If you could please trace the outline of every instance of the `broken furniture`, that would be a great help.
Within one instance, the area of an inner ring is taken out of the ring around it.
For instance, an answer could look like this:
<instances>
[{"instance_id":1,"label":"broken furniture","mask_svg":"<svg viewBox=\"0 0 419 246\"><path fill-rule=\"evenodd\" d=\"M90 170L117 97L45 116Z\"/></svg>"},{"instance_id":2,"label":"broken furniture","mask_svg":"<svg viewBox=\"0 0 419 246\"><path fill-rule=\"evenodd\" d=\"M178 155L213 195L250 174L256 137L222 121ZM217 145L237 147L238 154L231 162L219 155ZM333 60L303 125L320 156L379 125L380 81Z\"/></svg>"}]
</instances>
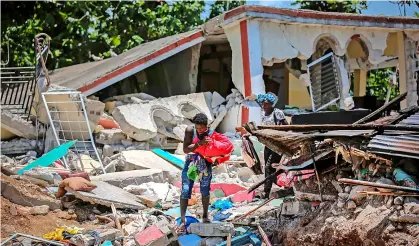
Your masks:
<instances>
[{"instance_id":1,"label":"broken furniture","mask_svg":"<svg viewBox=\"0 0 419 246\"><path fill-rule=\"evenodd\" d=\"M57 91L42 92L42 99L44 103L51 127L58 145L66 143L70 141L77 140L76 144L70 149L81 159L80 164L83 171L85 169L83 159L87 159L84 155L91 157L98 162L99 166L93 166L93 168L100 168L105 174L105 170L102 164L101 159L95 145L90 122L86 111L85 100L80 91L67 90ZM68 158L63 158L66 167L69 168ZM87 161L91 165L93 165L89 157Z\"/></svg>"}]
</instances>

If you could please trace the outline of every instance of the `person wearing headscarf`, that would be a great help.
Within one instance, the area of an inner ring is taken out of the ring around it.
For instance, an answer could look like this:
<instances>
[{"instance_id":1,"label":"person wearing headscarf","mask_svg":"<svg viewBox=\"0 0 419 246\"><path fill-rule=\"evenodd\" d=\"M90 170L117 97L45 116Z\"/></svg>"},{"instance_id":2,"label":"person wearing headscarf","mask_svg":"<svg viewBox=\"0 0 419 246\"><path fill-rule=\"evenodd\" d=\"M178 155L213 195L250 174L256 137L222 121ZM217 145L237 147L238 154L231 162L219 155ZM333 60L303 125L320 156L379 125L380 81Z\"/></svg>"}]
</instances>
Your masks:
<instances>
[{"instance_id":1,"label":"person wearing headscarf","mask_svg":"<svg viewBox=\"0 0 419 246\"><path fill-rule=\"evenodd\" d=\"M256 101L261 107L263 109L261 123L263 125L288 125L288 123L283 112L279 109L274 107L278 100L278 98L275 94L271 93L261 94L257 96ZM267 177L274 173L276 169L272 167L272 164L279 163L281 159L281 155L268 148L265 146L264 152L265 168L265 177ZM264 191L263 198L269 198L273 183L276 183L276 176L274 178L266 181L264 185Z\"/></svg>"}]
</instances>

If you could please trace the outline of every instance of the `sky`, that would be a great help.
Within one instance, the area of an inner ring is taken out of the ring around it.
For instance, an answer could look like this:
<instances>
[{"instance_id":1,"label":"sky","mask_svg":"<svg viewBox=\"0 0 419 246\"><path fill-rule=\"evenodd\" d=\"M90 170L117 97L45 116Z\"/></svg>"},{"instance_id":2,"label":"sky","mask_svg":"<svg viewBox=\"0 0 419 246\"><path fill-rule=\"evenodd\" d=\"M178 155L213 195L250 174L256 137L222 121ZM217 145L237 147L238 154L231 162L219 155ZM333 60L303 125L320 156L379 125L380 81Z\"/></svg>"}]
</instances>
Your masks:
<instances>
[{"instance_id":1,"label":"sky","mask_svg":"<svg viewBox=\"0 0 419 246\"><path fill-rule=\"evenodd\" d=\"M401 16L404 11L400 12L397 4L392 3L389 1L379 1L373 0L375 1L368 1L368 9L363 11L362 14L373 15ZM298 6L290 6L295 1L277 0L262 0L260 1L248 0L246 4L277 7L286 8L298 8ZM407 16L414 16L414 12L419 10L417 7L412 5L412 6L406 8L406 12ZM209 15L209 4L207 4L206 9L204 16ZM214 1L205 1L209 3Z\"/></svg>"}]
</instances>

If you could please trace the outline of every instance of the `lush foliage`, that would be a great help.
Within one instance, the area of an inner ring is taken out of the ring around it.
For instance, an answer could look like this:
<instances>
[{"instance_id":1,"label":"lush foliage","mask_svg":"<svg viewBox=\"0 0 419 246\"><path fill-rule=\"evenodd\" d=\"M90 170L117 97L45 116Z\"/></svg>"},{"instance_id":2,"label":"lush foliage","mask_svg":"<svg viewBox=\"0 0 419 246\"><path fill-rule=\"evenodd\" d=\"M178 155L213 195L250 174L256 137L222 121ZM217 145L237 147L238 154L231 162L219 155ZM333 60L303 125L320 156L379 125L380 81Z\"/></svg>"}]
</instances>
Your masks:
<instances>
[{"instance_id":1,"label":"lush foliage","mask_svg":"<svg viewBox=\"0 0 419 246\"><path fill-rule=\"evenodd\" d=\"M391 75L393 74L392 69L387 68L385 69L380 69L369 71L367 75L367 87L366 89L367 95L374 96L375 96L380 100L385 100L387 95L388 88L388 84L391 80ZM397 96L399 91L397 86L393 86L391 89L390 95L390 99L395 98L393 97Z\"/></svg>"},{"instance_id":2,"label":"lush foliage","mask_svg":"<svg viewBox=\"0 0 419 246\"><path fill-rule=\"evenodd\" d=\"M406 16L406 7L416 6L417 7L417 11L414 12L414 15L419 18L419 1L417 0L400 0L396 1L389 1L396 4L399 6L400 14L400 15L405 16Z\"/></svg>"},{"instance_id":3,"label":"lush foliage","mask_svg":"<svg viewBox=\"0 0 419 246\"><path fill-rule=\"evenodd\" d=\"M226 11L230 10L245 4L247 2L244 0L235 1L227 0L217 0L211 5L209 19L213 18L221 14Z\"/></svg>"},{"instance_id":4,"label":"lush foliage","mask_svg":"<svg viewBox=\"0 0 419 246\"><path fill-rule=\"evenodd\" d=\"M33 36L41 32L46 33L52 37L50 58L47 64L48 68L52 69L85 62L92 61L94 57L109 57L113 53L119 54L144 42L187 31L203 23L200 15L204 10L205 3L201 1L174 1L169 4L163 1L154 2L146 1L72 1L7 2L1 1L2 13L1 12L2 27L1 33L2 39L1 47L4 51L8 41L10 45L10 62L8 66L31 66L34 62ZM5 54L3 50L3 59Z\"/></svg>"},{"instance_id":5,"label":"lush foliage","mask_svg":"<svg viewBox=\"0 0 419 246\"><path fill-rule=\"evenodd\" d=\"M355 13L361 13L361 11L367 9L367 1L365 0L352 0L346 1L336 0L318 1L296 0L293 4L293 5L297 5L302 9L306 9L319 11L330 12L334 12Z\"/></svg>"}]
</instances>

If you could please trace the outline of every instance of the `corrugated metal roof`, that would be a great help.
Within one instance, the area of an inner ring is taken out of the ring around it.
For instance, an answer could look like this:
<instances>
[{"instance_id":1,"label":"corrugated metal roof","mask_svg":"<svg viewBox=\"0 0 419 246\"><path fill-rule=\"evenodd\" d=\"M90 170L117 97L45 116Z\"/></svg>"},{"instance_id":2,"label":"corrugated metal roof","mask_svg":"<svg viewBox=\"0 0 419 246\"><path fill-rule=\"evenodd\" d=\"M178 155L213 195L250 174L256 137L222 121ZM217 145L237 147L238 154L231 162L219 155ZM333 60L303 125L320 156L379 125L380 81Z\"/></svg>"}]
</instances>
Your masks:
<instances>
[{"instance_id":1,"label":"corrugated metal roof","mask_svg":"<svg viewBox=\"0 0 419 246\"><path fill-rule=\"evenodd\" d=\"M389 135L385 132L386 135L378 135L373 138L368 145L368 150L373 153L394 156L406 157L410 158L419 159L419 133L415 134L406 134L400 131L400 135ZM398 125L419 125L419 112L412 115L399 123ZM389 132L388 134L393 134L396 132Z\"/></svg>"},{"instance_id":2,"label":"corrugated metal roof","mask_svg":"<svg viewBox=\"0 0 419 246\"><path fill-rule=\"evenodd\" d=\"M419 125L419 112L416 112L418 113L414 114L407 118L401 121L398 125Z\"/></svg>"}]
</instances>

